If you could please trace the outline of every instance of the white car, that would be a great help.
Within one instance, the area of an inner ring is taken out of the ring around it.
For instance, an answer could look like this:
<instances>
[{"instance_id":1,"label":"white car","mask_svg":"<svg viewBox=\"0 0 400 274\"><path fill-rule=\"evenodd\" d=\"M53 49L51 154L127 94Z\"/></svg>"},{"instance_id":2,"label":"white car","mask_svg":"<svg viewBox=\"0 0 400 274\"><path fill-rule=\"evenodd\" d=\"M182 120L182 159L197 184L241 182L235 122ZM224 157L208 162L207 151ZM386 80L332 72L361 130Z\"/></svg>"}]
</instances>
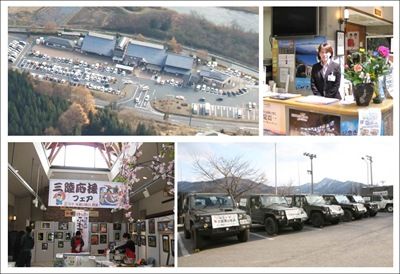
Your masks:
<instances>
[{"instance_id":1,"label":"white car","mask_svg":"<svg viewBox=\"0 0 400 274\"><path fill-rule=\"evenodd\" d=\"M183 96L177 95L175 98L179 100L185 100L185 97Z\"/></svg>"},{"instance_id":2,"label":"white car","mask_svg":"<svg viewBox=\"0 0 400 274\"><path fill-rule=\"evenodd\" d=\"M135 99L135 103L139 103L139 97L136 97Z\"/></svg>"},{"instance_id":3,"label":"white car","mask_svg":"<svg viewBox=\"0 0 400 274\"><path fill-rule=\"evenodd\" d=\"M149 95L147 95L144 97L144 101L148 101L149 99Z\"/></svg>"}]
</instances>

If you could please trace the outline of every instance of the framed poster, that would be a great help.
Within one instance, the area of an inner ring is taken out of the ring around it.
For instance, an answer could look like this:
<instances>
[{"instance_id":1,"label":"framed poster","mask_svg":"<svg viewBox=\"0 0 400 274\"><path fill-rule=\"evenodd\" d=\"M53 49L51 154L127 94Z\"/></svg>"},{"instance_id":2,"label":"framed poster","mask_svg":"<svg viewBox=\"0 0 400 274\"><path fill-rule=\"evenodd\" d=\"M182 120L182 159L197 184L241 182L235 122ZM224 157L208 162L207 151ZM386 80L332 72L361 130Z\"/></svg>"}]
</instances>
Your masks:
<instances>
[{"instance_id":1,"label":"framed poster","mask_svg":"<svg viewBox=\"0 0 400 274\"><path fill-rule=\"evenodd\" d=\"M343 56L345 53L345 35L344 31L336 31L336 55L339 56Z\"/></svg>"},{"instance_id":2,"label":"framed poster","mask_svg":"<svg viewBox=\"0 0 400 274\"><path fill-rule=\"evenodd\" d=\"M113 223L113 229L116 230L121 230L121 223Z\"/></svg>"},{"instance_id":3,"label":"framed poster","mask_svg":"<svg viewBox=\"0 0 400 274\"><path fill-rule=\"evenodd\" d=\"M136 232L136 223L131 223L127 224L129 225L129 233L131 233L131 234L135 232Z\"/></svg>"},{"instance_id":4,"label":"framed poster","mask_svg":"<svg viewBox=\"0 0 400 274\"><path fill-rule=\"evenodd\" d=\"M64 242L62 241L58 241L58 248L64 248Z\"/></svg>"},{"instance_id":5,"label":"framed poster","mask_svg":"<svg viewBox=\"0 0 400 274\"><path fill-rule=\"evenodd\" d=\"M142 246L146 246L146 236L144 235L140 235L140 241Z\"/></svg>"},{"instance_id":6,"label":"framed poster","mask_svg":"<svg viewBox=\"0 0 400 274\"><path fill-rule=\"evenodd\" d=\"M48 232L47 235L47 241L49 242L53 242L54 240L55 235L54 234L53 232Z\"/></svg>"},{"instance_id":7,"label":"framed poster","mask_svg":"<svg viewBox=\"0 0 400 274\"><path fill-rule=\"evenodd\" d=\"M354 51L358 50L359 48L359 32L357 31L350 31L348 32L347 32L345 36L346 36L346 40L347 50Z\"/></svg>"},{"instance_id":8,"label":"framed poster","mask_svg":"<svg viewBox=\"0 0 400 274\"><path fill-rule=\"evenodd\" d=\"M169 235L162 235L163 251L167 253L169 253Z\"/></svg>"},{"instance_id":9,"label":"framed poster","mask_svg":"<svg viewBox=\"0 0 400 274\"><path fill-rule=\"evenodd\" d=\"M41 222L41 229L50 229L51 225L51 223L49 222Z\"/></svg>"},{"instance_id":10,"label":"framed poster","mask_svg":"<svg viewBox=\"0 0 400 274\"><path fill-rule=\"evenodd\" d=\"M64 234L63 236L63 234L65 233L61 232L56 232L55 235L55 239L63 239Z\"/></svg>"},{"instance_id":11,"label":"framed poster","mask_svg":"<svg viewBox=\"0 0 400 274\"><path fill-rule=\"evenodd\" d=\"M107 244L107 234L101 234L100 237L100 244Z\"/></svg>"},{"instance_id":12,"label":"framed poster","mask_svg":"<svg viewBox=\"0 0 400 274\"><path fill-rule=\"evenodd\" d=\"M38 232L38 241L43 241L44 239L44 233L40 232L39 234Z\"/></svg>"},{"instance_id":13,"label":"framed poster","mask_svg":"<svg viewBox=\"0 0 400 274\"><path fill-rule=\"evenodd\" d=\"M136 245L140 246L140 242L138 242L138 236L139 235L135 234L132 236L132 240L135 244Z\"/></svg>"},{"instance_id":14,"label":"framed poster","mask_svg":"<svg viewBox=\"0 0 400 274\"><path fill-rule=\"evenodd\" d=\"M293 109L289 109L289 135L302 136L336 136L340 135L340 126L341 120L340 116L331 115L319 113L310 112L301 110Z\"/></svg>"},{"instance_id":15,"label":"framed poster","mask_svg":"<svg viewBox=\"0 0 400 274\"><path fill-rule=\"evenodd\" d=\"M116 241L120 241L120 232L115 232L114 235L114 240Z\"/></svg>"},{"instance_id":16,"label":"framed poster","mask_svg":"<svg viewBox=\"0 0 400 274\"><path fill-rule=\"evenodd\" d=\"M91 245L98 245L99 243L99 235L97 234L93 235L91 235Z\"/></svg>"},{"instance_id":17,"label":"framed poster","mask_svg":"<svg viewBox=\"0 0 400 274\"><path fill-rule=\"evenodd\" d=\"M144 231L142 232L146 231L146 221L142 221L140 224L141 226L140 230L141 228L141 231Z\"/></svg>"},{"instance_id":18,"label":"framed poster","mask_svg":"<svg viewBox=\"0 0 400 274\"><path fill-rule=\"evenodd\" d=\"M68 222L59 222L58 225L58 230L68 230Z\"/></svg>"},{"instance_id":19,"label":"framed poster","mask_svg":"<svg viewBox=\"0 0 400 274\"><path fill-rule=\"evenodd\" d=\"M98 233L99 231L99 224L97 223L92 223L91 226L91 233Z\"/></svg>"},{"instance_id":20,"label":"framed poster","mask_svg":"<svg viewBox=\"0 0 400 274\"><path fill-rule=\"evenodd\" d=\"M65 235L65 240L71 240L71 232L66 232Z\"/></svg>"},{"instance_id":21,"label":"framed poster","mask_svg":"<svg viewBox=\"0 0 400 274\"><path fill-rule=\"evenodd\" d=\"M174 224L173 220L169 220L171 221L166 221L158 222L158 231L163 232L168 232L172 233L174 229L173 223Z\"/></svg>"},{"instance_id":22,"label":"framed poster","mask_svg":"<svg viewBox=\"0 0 400 274\"><path fill-rule=\"evenodd\" d=\"M151 247L156 247L156 235L149 235L148 238L148 246Z\"/></svg>"},{"instance_id":23,"label":"framed poster","mask_svg":"<svg viewBox=\"0 0 400 274\"><path fill-rule=\"evenodd\" d=\"M149 233L151 234L155 234L155 219L150 219L149 222Z\"/></svg>"},{"instance_id":24,"label":"framed poster","mask_svg":"<svg viewBox=\"0 0 400 274\"><path fill-rule=\"evenodd\" d=\"M99 227L100 233L107 233L107 223L101 223Z\"/></svg>"},{"instance_id":25,"label":"framed poster","mask_svg":"<svg viewBox=\"0 0 400 274\"><path fill-rule=\"evenodd\" d=\"M42 243L42 250L48 250L48 243Z\"/></svg>"}]
</instances>

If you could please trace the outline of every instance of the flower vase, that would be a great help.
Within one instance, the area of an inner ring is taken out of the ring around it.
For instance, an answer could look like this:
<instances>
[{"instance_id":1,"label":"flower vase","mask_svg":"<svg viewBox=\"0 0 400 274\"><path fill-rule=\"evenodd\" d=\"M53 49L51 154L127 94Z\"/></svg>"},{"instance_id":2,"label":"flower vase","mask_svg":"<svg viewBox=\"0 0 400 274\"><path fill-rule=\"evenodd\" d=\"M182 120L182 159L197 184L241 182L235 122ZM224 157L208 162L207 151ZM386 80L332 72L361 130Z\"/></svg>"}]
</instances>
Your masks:
<instances>
[{"instance_id":1,"label":"flower vase","mask_svg":"<svg viewBox=\"0 0 400 274\"><path fill-rule=\"evenodd\" d=\"M378 81L374 83L374 91L375 97L373 98L373 102L374 104L378 104L382 103L383 100L380 94L379 87L380 89L379 84L379 82Z\"/></svg>"},{"instance_id":2,"label":"flower vase","mask_svg":"<svg viewBox=\"0 0 400 274\"><path fill-rule=\"evenodd\" d=\"M374 93L374 83L360 83L362 84L357 84L353 89L353 95L357 106L368 106Z\"/></svg>"}]
</instances>

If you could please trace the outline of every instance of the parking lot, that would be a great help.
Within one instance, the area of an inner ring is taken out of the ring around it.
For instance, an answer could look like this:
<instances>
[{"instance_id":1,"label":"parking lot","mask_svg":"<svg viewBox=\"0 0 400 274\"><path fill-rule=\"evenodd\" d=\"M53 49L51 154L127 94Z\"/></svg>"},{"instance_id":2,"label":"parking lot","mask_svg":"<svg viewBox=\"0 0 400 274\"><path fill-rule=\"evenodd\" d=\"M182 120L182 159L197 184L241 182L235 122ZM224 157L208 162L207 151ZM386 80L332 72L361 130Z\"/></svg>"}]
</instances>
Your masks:
<instances>
[{"instance_id":1,"label":"parking lot","mask_svg":"<svg viewBox=\"0 0 400 274\"><path fill-rule=\"evenodd\" d=\"M184 238L183 232L178 232L178 267L219 267L223 266L238 267L329 267L393 267L393 213L379 212L376 217L363 219L346 223L340 223L336 225L328 225L323 228L315 228L307 224L302 231L295 231L288 229L273 237L268 236L262 226L252 227L249 242L239 243L236 237L206 240L206 247L199 252L193 252L191 240Z\"/></svg>"},{"instance_id":2,"label":"parking lot","mask_svg":"<svg viewBox=\"0 0 400 274\"><path fill-rule=\"evenodd\" d=\"M199 109L204 102L210 103L210 110L207 114L198 112L199 117L206 115L215 118L219 117L233 120L242 119L256 122L258 118L258 86L254 85L254 80L247 76L236 76L237 72L231 71L244 88L242 92L238 90L222 90L207 86L204 90L195 89L197 85L183 87L178 76L161 73L160 78L164 79L161 85L151 74L147 75L141 68L136 68L134 74L128 74L122 70L118 70L109 58L39 45L32 44L29 40L26 47L14 65L23 70L28 71L33 74L34 78L76 86L80 85L85 86L93 91L115 94L120 96L118 104L135 108L150 108L150 101L169 98L180 98L190 105L195 103ZM122 92L125 86L130 84L133 95ZM143 92L142 87L147 87Z\"/></svg>"}]
</instances>

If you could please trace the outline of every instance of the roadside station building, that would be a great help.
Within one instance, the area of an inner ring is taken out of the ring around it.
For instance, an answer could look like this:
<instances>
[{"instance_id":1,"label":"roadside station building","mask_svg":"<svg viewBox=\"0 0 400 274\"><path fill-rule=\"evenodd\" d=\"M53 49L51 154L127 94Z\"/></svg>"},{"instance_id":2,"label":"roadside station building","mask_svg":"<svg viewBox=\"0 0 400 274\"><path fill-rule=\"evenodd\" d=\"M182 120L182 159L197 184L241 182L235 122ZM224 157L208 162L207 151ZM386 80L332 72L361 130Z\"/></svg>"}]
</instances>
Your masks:
<instances>
[{"instance_id":1,"label":"roadside station building","mask_svg":"<svg viewBox=\"0 0 400 274\"><path fill-rule=\"evenodd\" d=\"M114 53L114 49L116 44L116 39L114 36L96 33L94 32L90 32L84 37L81 49L84 52L97 54L103 56L112 57Z\"/></svg>"}]
</instances>

